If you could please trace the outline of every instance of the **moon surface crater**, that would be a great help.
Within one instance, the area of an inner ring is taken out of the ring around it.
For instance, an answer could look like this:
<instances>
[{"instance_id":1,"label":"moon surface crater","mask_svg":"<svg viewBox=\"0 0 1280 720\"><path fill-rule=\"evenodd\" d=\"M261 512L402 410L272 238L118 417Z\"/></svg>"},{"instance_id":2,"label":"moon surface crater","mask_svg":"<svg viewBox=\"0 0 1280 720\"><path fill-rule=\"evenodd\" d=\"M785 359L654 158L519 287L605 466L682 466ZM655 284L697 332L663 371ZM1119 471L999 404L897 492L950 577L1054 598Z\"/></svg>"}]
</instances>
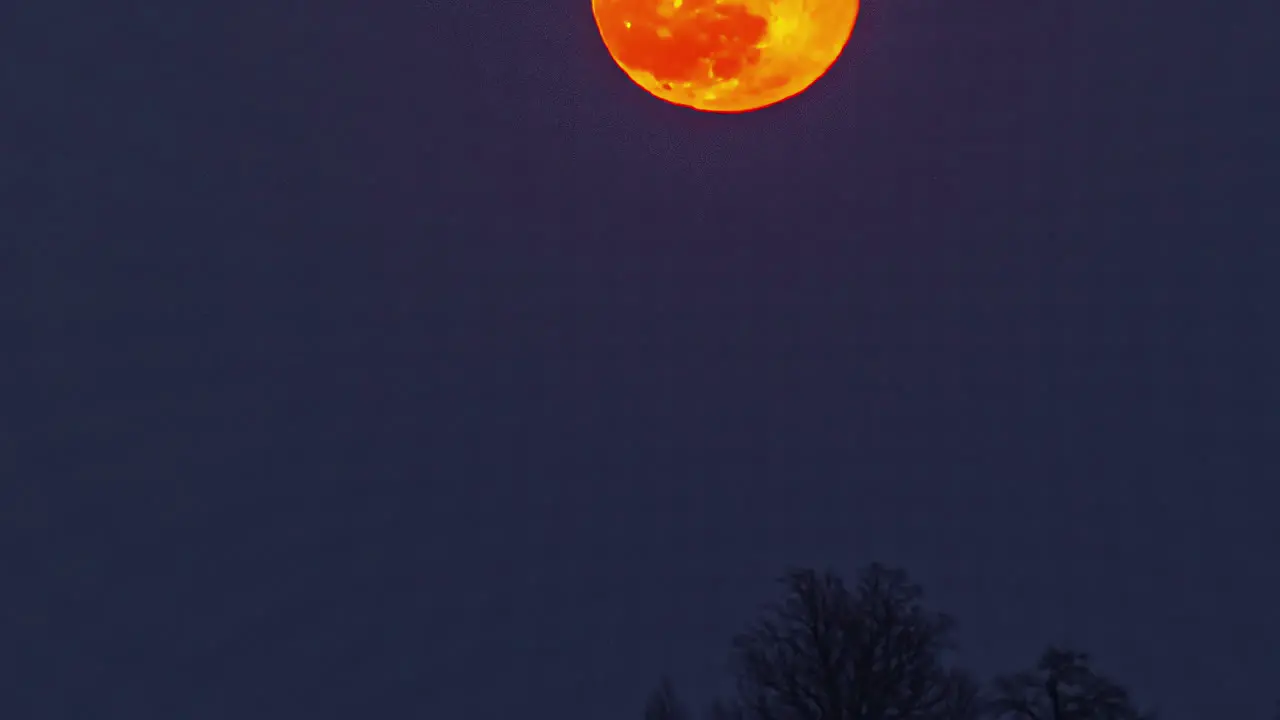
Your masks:
<instances>
[{"instance_id":1,"label":"moon surface crater","mask_svg":"<svg viewBox=\"0 0 1280 720\"><path fill-rule=\"evenodd\" d=\"M634 82L652 94L671 103L714 112L741 112L771 105L805 90L831 67L849 40L858 13L858 0L593 0L593 10L603 41L617 64Z\"/></svg>"}]
</instances>

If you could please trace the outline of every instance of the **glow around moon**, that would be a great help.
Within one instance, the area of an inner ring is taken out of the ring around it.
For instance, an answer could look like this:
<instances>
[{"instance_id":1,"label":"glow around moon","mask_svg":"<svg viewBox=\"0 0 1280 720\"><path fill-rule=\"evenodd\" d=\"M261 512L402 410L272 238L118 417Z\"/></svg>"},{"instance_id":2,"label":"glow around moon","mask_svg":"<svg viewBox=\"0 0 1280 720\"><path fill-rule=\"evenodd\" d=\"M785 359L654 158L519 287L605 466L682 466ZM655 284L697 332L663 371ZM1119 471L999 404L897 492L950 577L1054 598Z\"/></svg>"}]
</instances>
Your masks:
<instances>
[{"instance_id":1,"label":"glow around moon","mask_svg":"<svg viewBox=\"0 0 1280 720\"><path fill-rule=\"evenodd\" d=\"M859 0L592 0L595 19L606 47L619 66L637 85L667 102L713 112L743 112L771 105L804 91L831 67L849 40L858 14Z\"/></svg>"}]
</instances>

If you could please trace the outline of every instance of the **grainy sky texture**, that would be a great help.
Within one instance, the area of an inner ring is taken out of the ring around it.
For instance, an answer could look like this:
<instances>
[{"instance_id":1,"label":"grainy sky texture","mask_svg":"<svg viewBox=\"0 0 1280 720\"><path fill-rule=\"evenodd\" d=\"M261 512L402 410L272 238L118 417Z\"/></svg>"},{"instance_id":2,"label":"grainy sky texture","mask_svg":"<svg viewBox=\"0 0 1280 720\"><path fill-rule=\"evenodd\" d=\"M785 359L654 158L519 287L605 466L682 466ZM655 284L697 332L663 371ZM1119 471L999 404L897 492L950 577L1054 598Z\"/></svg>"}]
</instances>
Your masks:
<instances>
[{"instance_id":1,"label":"grainy sky texture","mask_svg":"<svg viewBox=\"0 0 1280 720\"><path fill-rule=\"evenodd\" d=\"M712 117L661 103L631 85L604 52L585 0L330 3L20 3L0 11L0 642L0 717L22 719L638 719L646 691L664 671L699 703L721 687L729 637L774 595L773 579L788 565L830 566L848 576L873 559L906 568L961 625L962 661L985 675L1027 667L1047 642L1076 644L1171 720L1263 720L1280 691L1280 546L1275 307L1276 177L1271 159L1280 109L1266 56L1274 44L1274 2L1219 9L1200 3L867 0L850 46L830 74L801 97L754 114Z\"/></svg>"}]
</instances>

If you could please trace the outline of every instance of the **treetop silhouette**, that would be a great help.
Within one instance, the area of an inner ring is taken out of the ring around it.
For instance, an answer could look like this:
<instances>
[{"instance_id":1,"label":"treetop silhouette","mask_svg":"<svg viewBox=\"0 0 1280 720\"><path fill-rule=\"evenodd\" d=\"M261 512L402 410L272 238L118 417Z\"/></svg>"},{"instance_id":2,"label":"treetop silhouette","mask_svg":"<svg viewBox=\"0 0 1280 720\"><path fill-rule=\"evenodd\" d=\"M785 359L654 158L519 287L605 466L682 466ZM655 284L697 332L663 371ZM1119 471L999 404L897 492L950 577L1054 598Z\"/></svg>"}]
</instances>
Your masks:
<instances>
[{"instance_id":1,"label":"treetop silhouette","mask_svg":"<svg viewBox=\"0 0 1280 720\"><path fill-rule=\"evenodd\" d=\"M1033 669L998 677L986 689L971 673L953 664L955 621L951 616L925 608L923 590L901 570L874 563L859 572L856 585L849 589L834 572L800 568L789 569L779 578L783 598L766 606L761 616L733 638L730 667L735 681L734 697L716 701L707 712L709 720L1154 720L1155 714L1139 712L1124 688L1092 668L1088 654L1049 647ZM646 705L646 720L687 720L688 714L665 677Z\"/></svg>"}]
</instances>

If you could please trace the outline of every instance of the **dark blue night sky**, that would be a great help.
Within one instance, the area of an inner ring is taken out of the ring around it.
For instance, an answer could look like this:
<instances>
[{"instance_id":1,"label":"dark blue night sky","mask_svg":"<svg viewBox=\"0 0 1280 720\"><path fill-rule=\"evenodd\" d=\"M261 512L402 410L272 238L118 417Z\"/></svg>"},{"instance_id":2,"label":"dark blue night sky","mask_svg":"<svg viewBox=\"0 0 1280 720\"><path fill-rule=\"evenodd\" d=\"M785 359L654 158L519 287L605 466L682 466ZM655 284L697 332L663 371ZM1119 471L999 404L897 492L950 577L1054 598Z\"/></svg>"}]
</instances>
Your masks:
<instances>
[{"instance_id":1,"label":"dark blue night sky","mask_svg":"<svg viewBox=\"0 0 1280 720\"><path fill-rule=\"evenodd\" d=\"M929 606L959 617L962 662L986 676L1029 666L1048 642L1079 646L1168 720L1264 720L1280 696L1280 425L1275 307L1278 175L1272 162L1280 105L1269 63L1277 14L1268 2L1221 12L1201 3L866 0L850 46L830 73L800 98L751 114L718 117L660 103L631 84L606 55L585 0L334 3L19 3L0 14L0 717L22 720L365 718L639 720L645 695L664 671L697 703L726 687L729 638L777 594L773 579L789 565L830 566L848 577L873 560L903 567L926 588Z\"/></svg>"}]
</instances>

